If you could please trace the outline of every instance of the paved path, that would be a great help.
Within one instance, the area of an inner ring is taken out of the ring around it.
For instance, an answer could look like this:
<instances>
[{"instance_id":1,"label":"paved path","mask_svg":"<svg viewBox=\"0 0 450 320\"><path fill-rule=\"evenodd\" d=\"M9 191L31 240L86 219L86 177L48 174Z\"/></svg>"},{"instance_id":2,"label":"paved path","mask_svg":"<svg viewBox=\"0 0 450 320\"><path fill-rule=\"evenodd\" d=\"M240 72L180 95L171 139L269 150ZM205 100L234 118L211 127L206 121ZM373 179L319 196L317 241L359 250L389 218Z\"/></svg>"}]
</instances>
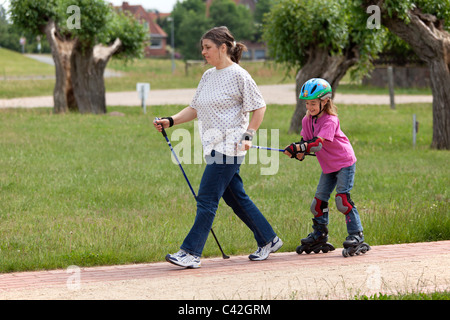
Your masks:
<instances>
[{"instance_id":1,"label":"paved path","mask_svg":"<svg viewBox=\"0 0 450 320\"><path fill-rule=\"evenodd\" d=\"M271 255L267 261L255 262L248 260L247 256L233 256L227 260L220 258L202 259L202 267L198 269L183 269L166 262L60 270L0 274L0 299L160 299L194 299L199 300L210 299L347 299L361 294L371 295L376 293L417 292L450 290L450 241L374 246L367 254L346 258L342 257L340 248L326 254L299 255L294 252L276 253Z\"/></svg>"},{"instance_id":2,"label":"paved path","mask_svg":"<svg viewBox=\"0 0 450 320\"><path fill-rule=\"evenodd\" d=\"M180 105L188 105L195 93L195 89L171 89L167 90L151 90L148 98L146 102L146 106L171 104ZM295 84L288 84L286 85L263 85L259 87L267 104L295 104ZM35 107L53 107L53 96L44 96L42 97L34 97L7 99L0 99L0 108ZM366 95L360 94L354 95L337 93L334 100L337 105L342 104L390 104L389 95ZM106 92L106 104L112 106L137 106L142 105L136 91L129 92ZM412 103L432 103L432 95L395 95L395 104Z\"/></svg>"}]
</instances>

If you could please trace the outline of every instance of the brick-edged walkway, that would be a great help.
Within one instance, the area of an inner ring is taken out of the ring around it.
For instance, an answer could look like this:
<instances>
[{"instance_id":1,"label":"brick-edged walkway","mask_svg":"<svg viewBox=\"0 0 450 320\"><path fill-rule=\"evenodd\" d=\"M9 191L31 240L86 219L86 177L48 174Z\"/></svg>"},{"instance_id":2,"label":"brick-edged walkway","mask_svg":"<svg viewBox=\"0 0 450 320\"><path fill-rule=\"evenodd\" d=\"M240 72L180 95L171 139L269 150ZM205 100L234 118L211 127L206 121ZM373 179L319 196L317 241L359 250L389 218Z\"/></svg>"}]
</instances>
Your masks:
<instances>
[{"instance_id":1,"label":"brick-edged walkway","mask_svg":"<svg viewBox=\"0 0 450 320\"><path fill-rule=\"evenodd\" d=\"M313 274L314 270L327 268L331 270L337 269L342 270L353 268L357 266L382 266L389 263L393 263L409 265L422 261L431 261L431 258L437 259L436 267L450 269L449 261L450 255L450 241L374 246L367 254L345 258L341 254L342 249L338 248L334 251L326 254L305 254L299 255L294 252L273 253L267 261L255 262L249 261L247 256L233 256L229 259L225 260L221 258L202 258L202 267L198 269L184 269L165 262L142 264L96 267L76 269L23 272L0 274L0 298L9 297L12 291L21 290L36 290L60 287L65 290L77 280L80 287L107 282L116 282L134 280L149 280L176 279L193 277L197 279L213 276L232 277L236 279L252 274L267 274L269 278L271 272L285 273L286 277L290 276L291 270L301 270L304 275ZM448 274L436 274L429 277L439 277L441 281L435 283L436 287L443 288L449 290L450 278ZM433 266L427 265L424 272L433 272Z\"/></svg>"}]
</instances>

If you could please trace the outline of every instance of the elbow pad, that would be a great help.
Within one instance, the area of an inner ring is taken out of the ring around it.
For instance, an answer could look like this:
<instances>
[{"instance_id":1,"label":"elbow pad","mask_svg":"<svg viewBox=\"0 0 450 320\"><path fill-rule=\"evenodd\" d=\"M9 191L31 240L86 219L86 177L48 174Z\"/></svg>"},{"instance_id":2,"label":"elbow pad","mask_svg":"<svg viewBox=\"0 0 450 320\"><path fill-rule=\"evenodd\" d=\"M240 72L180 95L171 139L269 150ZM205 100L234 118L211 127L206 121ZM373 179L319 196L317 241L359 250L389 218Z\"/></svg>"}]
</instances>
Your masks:
<instances>
[{"instance_id":1,"label":"elbow pad","mask_svg":"<svg viewBox=\"0 0 450 320\"><path fill-rule=\"evenodd\" d=\"M313 152L314 153L321 150L322 148L322 142L320 138L316 137L313 138L313 139L305 141L302 139L302 142L300 146L301 152L305 152L309 153ZM305 142L307 143L307 146L305 146Z\"/></svg>"}]
</instances>

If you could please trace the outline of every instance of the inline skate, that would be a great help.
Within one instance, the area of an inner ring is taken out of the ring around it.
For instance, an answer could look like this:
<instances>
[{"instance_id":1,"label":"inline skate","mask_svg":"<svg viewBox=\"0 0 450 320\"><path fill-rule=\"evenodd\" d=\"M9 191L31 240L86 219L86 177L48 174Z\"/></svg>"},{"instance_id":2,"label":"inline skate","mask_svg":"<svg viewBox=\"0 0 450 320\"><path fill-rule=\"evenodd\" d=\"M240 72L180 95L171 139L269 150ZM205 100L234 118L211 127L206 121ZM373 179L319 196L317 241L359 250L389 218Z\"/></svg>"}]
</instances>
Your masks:
<instances>
[{"instance_id":1,"label":"inline skate","mask_svg":"<svg viewBox=\"0 0 450 320\"><path fill-rule=\"evenodd\" d=\"M344 248L341 254L345 257L362 254L364 254L372 248L368 245L368 244L364 242L364 236L362 232L360 232L356 234L349 235L343 243Z\"/></svg>"},{"instance_id":2,"label":"inline skate","mask_svg":"<svg viewBox=\"0 0 450 320\"><path fill-rule=\"evenodd\" d=\"M325 224L318 224L313 218L313 232L309 234L306 238L301 239L301 245L296 248L296 252L299 254L305 253L310 254L311 252L318 253L321 251L324 253L335 250L334 246L328 242L328 230Z\"/></svg>"}]
</instances>

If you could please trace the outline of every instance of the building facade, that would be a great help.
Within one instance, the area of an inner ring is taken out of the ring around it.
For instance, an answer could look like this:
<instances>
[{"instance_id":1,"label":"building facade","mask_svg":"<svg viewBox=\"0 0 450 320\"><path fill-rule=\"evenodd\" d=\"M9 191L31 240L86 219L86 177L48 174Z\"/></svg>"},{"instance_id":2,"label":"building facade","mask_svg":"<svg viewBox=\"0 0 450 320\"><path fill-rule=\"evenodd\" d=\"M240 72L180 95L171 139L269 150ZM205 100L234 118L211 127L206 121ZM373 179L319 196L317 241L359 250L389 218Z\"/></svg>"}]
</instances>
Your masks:
<instances>
[{"instance_id":1,"label":"building facade","mask_svg":"<svg viewBox=\"0 0 450 320\"><path fill-rule=\"evenodd\" d=\"M156 22L157 18L157 14L153 12L148 12L140 5L131 5L127 2L123 2L121 6L117 7L114 7L116 10L124 12L129 12L146 27L150 36L150 43L145 47L144 52L146 57L164 57L168 54L166 46L167 46L167 39L168 37L166 33Z\"/></svg>"}]
</instances>

